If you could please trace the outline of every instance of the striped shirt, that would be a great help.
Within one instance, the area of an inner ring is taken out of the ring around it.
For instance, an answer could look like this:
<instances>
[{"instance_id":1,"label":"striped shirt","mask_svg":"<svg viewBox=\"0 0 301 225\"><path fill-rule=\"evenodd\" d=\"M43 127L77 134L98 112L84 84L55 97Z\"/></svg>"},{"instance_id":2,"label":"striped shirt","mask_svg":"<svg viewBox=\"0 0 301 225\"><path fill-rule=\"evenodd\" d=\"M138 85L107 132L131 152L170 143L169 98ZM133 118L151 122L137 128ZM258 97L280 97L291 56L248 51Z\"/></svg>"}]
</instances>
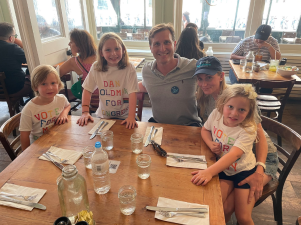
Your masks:
<instances>
[{"instance_id":1,"label":"striped shirt","mask_svg":"<svg viewBox=\"0 0 301 225\"><path fill-rule=\"evenodd\" d=\"M234 49L232 53L232 54L240 56L245 56L247 55L249 51L254 51L257 53L259 49L259 54L260 53L263 56L261 60L265 60L269 61L271 57L270 54L270 53L267 47L258 48L258 46L254 41L254 35L240 41ZM268 43L276 50L280 53L280 49L277 41L274 37L270 36L269 37L266 41Z\"/></svg>"}]
</instances>

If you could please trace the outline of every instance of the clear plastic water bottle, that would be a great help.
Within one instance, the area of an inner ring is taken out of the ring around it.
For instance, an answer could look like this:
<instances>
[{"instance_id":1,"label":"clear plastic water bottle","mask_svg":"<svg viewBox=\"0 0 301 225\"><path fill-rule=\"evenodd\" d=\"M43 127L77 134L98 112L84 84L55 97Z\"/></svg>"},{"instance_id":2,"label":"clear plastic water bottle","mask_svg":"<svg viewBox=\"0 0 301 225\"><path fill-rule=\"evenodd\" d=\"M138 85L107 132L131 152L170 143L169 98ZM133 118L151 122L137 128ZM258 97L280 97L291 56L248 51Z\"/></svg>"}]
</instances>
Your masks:
<instances>
[{"instance_id":1,"label":"clear plastic water bottle","mask_svg":"<svg viewBox=\"0 0 301 225\"><path fill-rule=\"evenodd\" d=\"M100 142L96 142L95 145L95 151L92 156L91 160L93 176L94 189L97 194L106 194L110 189L110 183L109 166L109 162L107 153L102 149L101 144Z\"/></svg>"},{"instance_id":2,"label":"clear plastic water bottle","mask_svg":"<svg viewBox=\"0 0 301 225\"><path fill-rule=\"evenodd\" d=\"M207 52L206 50L206 55L209 56L213 56L213 53L212 46L209 46Z\"/></svg>"},{"instance_id":3,"label":"clear plastic water bottle","mask_svg":"<svg viewBox=\"0 0 301 225\"><path fill-rule=\"evenodd\" d=\"M246 56L246 61L245 72L250 73L253 71L253 66L255 61L255 57L254 56L253 51L249 51L249 52Z\"/></svg>"}]
</instances>

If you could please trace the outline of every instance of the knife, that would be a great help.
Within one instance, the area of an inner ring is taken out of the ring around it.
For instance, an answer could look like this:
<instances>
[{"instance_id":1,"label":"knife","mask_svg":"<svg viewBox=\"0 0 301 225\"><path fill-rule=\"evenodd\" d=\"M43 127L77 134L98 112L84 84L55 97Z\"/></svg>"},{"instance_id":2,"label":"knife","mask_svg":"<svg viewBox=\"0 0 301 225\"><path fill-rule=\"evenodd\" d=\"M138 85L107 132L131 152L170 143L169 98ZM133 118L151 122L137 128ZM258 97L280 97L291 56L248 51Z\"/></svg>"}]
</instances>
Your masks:
<instances>
[{"instance_id":1,"label":"knife","mask_svg":"<svg viewBox=\"0 0 301 225\"><path fill-rule=\"evenodd\" d=\"M154 127L153 125L150 130L150 132L148 136L144 146L147 147L150 142L151 138L151 135L153 131Z\"/></svg>"},{"instance_id":2,"label":"knife","mask_svg":"<svg viewBox=\"0 0 301 225\"><path fill-rule=\"evenodd\" d=\"M64 166L61 164L52 159L46 152L42 154L44 155L43 156L48 159L56 166L60 169L63 170Z\"/></svg>"},{"instance_id":3,"label":"knife","mask_svg":"<svg viewBox=\"0 0 301 225\"><path fill-rule=\"evenodd\" d=\"M100 131L101 131L110 123L106 122L102 128L97 132L100 133Z\"/></svg>"},{"instance_id":4,"label":"knife","mask_svg":"<svg viewBox=\"0 0 301 225\"><path fill-rule=\"evenodd\" d=\"M102 121L95 131L90 137L90 140L94 138L98 132L98 131L100 128L104 123L104 121Z\"/></svg>"},{"instance_id":5,"label":"knife","mask_svg":"<svg viewBox=\"0 0 301 225\"><path fill-rule=\"evenodd\" d=\"M176 212L201 212L205 213L208 212L208 209L204 207L205 208L176 208L162 207L146 206L146 209L153 211L159 211Z\"/></svg>"},{"instance_id":6,"label":"knife","mask_svg":"<svg viewBox=\"0 0 301 225\"><path fill-rule=\"evenodd\" d=\"M19 204L28 206L36 208L43 210L46 210L46 206L42 205L43 204L36 203L25 201L17 200L13 198L2 196L0 196L0 201L5 201Z\"/></svg>"}]
</instances>

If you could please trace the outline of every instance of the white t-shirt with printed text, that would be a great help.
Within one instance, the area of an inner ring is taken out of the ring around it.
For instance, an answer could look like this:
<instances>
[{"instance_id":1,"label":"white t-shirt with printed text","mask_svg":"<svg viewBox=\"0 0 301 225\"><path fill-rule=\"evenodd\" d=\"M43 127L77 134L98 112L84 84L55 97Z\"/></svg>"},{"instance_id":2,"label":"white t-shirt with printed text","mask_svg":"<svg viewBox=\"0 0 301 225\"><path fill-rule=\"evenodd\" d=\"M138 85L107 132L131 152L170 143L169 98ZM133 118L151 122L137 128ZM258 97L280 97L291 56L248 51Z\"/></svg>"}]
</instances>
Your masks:
<instances>
[{"instance_id":1,"label":"white t-shirt with printed text","mask_svg":"<svg viewBox=\"0 0 301 225\"><path fill-rule=\"evenodd\" d=\"M128 118L129 108L129 94L140 91L139 90L137 78L136 71L134 67L131 63L124 69L118 69L118 67L108 67L108 71L104 72L100 72L95 69L95 62L91 68L89 73L84 82L82 86L83 88L92 93L98 88L99 92L99 106L96 112L96 115L102 118L115 118L113 117L124 119Z\"/></svg>"},{"instance_id":2,"label":"white t-shirt with printed text","mask_svg":"<svg viewBox=\"0 0 301 225\"><path fill-rule=\"evenodd\" d=\"M207 130L211 131L212 135L212 140L216 142L221 143L221 147L222 151L221 157L229 152L233 146L240 148L244 152L243 155L225 170L223 171L226 175L231 176L243 171L247 171L252 169L255 167L256 161L255 156L252 150L253 146L257 133L253 128L254 127L243 128L239 126L233 127L229 127L223 124L223 116L219 113L217 109L214 109L210 115L204 126Z\"/></svg>"},{"instance_id":3,"label":"white t-shirt with printed text","mask_svg":"<svg viewBox=\"0 0 301 225\"><path fill-rule=\"evenodd\" d=\"M20 124L19 131L31 131L30 136L30 142L32 143L36 140L51 128L54 124L56 120L64 109L70 104L65 96L61 94L57 94L52 102L46 105L38 105L30 101L26 104L21 113L21 119Z\"/></svg>"}]
</instances>

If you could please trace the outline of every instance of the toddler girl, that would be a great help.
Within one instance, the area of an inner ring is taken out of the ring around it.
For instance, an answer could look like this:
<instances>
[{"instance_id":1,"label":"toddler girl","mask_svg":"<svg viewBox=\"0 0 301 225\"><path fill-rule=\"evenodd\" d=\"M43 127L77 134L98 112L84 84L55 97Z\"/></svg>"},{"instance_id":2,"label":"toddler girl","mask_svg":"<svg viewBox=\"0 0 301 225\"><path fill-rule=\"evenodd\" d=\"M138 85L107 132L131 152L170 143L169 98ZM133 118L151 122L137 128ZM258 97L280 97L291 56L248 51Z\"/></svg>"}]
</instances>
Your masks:
<instances>
[{"instance_id":1,"label":"toddler girl","mask_svg":"<svg viewBox=\"0 0 301 225\"><path fill-rule=\"evenodd\" d=\"M55 124L62 124L69 121L68 120L67 116L70 109L70 104L67 99L64 95L58 94L63 87L63 85L57 72L52 66L48 65L40 65L34 69L31 75L31 84L32 88L36 95L36 97L29 101L23 109L21 113L20 129L20 135L22 150L24 150L32 143L41 136L47 131Z\"/></svg>"},{"instance_id":2,"label":"toddler girl","mask_svg":"<svg viewBox=\"0 0 301 225\"><path fill-rule=\"evenodd\" d=\"M258 116L256 101L257 94L250 84L236 84L228 87L218 98L216 105L217 108L213 110L203 127L201 133L203 139L212 151L221 151L220 158L217 162L209 167L205 170L196 171L192 172L193 175L192 182L197 185L206 185L215 175L219 174L223 204L234 188L235 208L235 213L239 224L253 224L251 216L252 210L256 200L253 197L251 204L247 204L248 200L250 186L246 184L238 187L238 183L255 172L256 168L255 166L256 162L255 156L252 150L253 144L256 138L257 132L257 128L256 119ZM227 206L224 204L225 212Z\"/></svg>"},{"instance_id":3,"label":"toddler girl","mask_svg":"<svg viewBox=\"0 0 301 225\"><path fill-rule=\"evenodd\" d=\"M80 126L86 125L89 120L93 121L93 119L89 113L89 107L91 99L91 92L92 94L97 87L99 91L99 106L96 112L96 115L102 118L110 118L125 119L120 124L126 124L126 128L130 129L138 126L135 119L136 103L136 92L139 92L136 71L133 65L129 61L129 57L124 44L119 36L114 33L105 33L100 40L97 53L97 61L92 66L88 75L83 84L82 111L82 115L77 122Z\"/></svg>"}]
</instances>

